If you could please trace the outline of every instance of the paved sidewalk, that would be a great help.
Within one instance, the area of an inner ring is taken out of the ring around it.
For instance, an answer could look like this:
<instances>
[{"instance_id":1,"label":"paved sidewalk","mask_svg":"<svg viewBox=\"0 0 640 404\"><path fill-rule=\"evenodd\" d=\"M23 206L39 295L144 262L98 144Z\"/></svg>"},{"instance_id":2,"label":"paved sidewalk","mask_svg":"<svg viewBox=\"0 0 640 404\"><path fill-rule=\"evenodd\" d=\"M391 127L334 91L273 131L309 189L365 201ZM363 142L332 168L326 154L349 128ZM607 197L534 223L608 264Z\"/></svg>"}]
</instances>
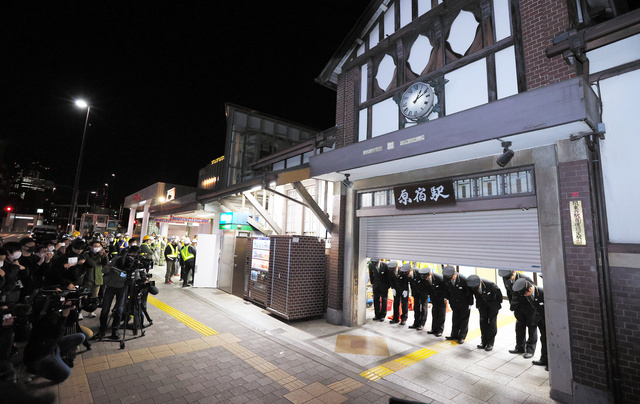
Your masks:
<instances>
[{"instance_id":1,"label":"paved sidewalk","mask_svg":"<svg viewBox=\"0 0 640 404\"><path fill-rule=\"evenodd\" d=\"M553 403L548 397L548 373L520 356L506 353L513 345L513 325L508 310L503 316L494 351L487 352L474 349L479 340L476 316L472 316L470 335L463 346L419 332L386 323L371 323L353 328L330 325L322 319L288 323L272 316L259 307L215 289L180 288L176 285L159 285L160 293L149 301L149 311L154 325L146 329L144 337L128 341L122 351L117 342L94 342L91 350L79 354L71 378L61 385L51 386L36 377L28 386L38 392L53 391L62 403L261 403L387 403L391 396L420 402L469 403L484 402L533 403ZM96 331L98 327L98 318L89 319L85 314L84 325ZM163 266L154 270L156 279L162 279Z\"/></svg>"}]
</instances>

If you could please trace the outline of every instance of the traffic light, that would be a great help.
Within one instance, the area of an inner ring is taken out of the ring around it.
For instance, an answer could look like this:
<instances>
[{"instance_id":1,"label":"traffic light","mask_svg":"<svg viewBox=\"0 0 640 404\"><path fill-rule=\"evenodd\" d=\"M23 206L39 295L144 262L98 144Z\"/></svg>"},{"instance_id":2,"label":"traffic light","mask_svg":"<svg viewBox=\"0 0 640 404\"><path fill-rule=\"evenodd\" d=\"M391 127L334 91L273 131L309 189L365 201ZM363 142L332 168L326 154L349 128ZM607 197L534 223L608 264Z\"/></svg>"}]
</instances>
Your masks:
<instances>
[{"instance_id":1,"label":"traffic light","mask_svg":"<svg viewBox=\"0 0 640 404\"><path fill-rule=\"evenodd\" d=\"M7 205L5 208L5 211L9 213L13 211L13 207L11 205Z\"/></svg>"}]
</instances>

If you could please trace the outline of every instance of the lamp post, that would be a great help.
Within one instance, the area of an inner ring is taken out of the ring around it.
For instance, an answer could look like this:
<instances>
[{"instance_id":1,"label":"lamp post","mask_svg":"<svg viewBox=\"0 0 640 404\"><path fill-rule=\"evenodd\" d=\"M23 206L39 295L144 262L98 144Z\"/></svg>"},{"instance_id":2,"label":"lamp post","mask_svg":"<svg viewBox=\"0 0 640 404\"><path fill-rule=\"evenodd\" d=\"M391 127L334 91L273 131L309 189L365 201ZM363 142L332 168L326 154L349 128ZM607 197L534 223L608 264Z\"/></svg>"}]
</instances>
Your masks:
<instances>
[{"instance_id":1,"label":"lamp post","mask_svg":"<svg viewBox=\"0 0 640 404\"><path fill-rule=\"evenodd\" d=\"M69 218L69 222L68 229L69 233L74 231L76 217L78 190L80 176L82 164L85 141L86 134L88 125L88 121L91 107L83 100L77 100L75 103L77 107L82 108L86 108L87 110L80 151L74 185Z\"/></svg>"}]
</instances>

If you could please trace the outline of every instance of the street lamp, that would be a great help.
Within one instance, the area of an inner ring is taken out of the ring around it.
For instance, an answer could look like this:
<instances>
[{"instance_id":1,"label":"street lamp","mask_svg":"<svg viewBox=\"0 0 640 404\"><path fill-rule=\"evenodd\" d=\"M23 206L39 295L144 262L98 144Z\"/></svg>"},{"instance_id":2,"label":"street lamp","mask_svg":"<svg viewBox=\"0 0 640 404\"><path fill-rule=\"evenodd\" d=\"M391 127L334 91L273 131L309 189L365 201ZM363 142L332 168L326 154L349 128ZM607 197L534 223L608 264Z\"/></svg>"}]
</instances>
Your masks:
<instances>
[{"instance_id":1,"label":"street lamp","mask_svg":"<svg viewBox=\"0 0 640 404\"><path fill-rule=\"evenodd\" d=\"M88 125L88 121L91 107L83 100L76 100L75 102L76 106L83 109L86 108L87 110L80 151L74 185L69 220L69 228L68 230L70 233L74 231L76 217L78 190L80 176L83 157L85 141L86 134Z\"/></svg>"}]
</instances>

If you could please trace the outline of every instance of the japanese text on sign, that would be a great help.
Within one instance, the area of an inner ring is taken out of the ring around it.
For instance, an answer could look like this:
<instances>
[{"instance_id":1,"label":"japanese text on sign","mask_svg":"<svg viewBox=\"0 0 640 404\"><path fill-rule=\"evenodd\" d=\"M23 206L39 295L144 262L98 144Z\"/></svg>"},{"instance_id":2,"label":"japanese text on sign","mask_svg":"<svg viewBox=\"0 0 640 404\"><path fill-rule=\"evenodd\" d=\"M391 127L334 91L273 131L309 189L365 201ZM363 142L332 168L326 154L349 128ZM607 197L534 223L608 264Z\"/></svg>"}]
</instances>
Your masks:
<instances>
[{"instance_id":1,"label":"japanese text on sign","mask_svg":"<svg viewBox=\"0 0 640 404\"><path fill-rule=\"evenodd\" d=\"M453 187L453 182L449 180L434 183L418 184L396 187L394 188L395 202L396 209L404 209L455 203L455 195Z\"/></svg>"}]
</instances>

